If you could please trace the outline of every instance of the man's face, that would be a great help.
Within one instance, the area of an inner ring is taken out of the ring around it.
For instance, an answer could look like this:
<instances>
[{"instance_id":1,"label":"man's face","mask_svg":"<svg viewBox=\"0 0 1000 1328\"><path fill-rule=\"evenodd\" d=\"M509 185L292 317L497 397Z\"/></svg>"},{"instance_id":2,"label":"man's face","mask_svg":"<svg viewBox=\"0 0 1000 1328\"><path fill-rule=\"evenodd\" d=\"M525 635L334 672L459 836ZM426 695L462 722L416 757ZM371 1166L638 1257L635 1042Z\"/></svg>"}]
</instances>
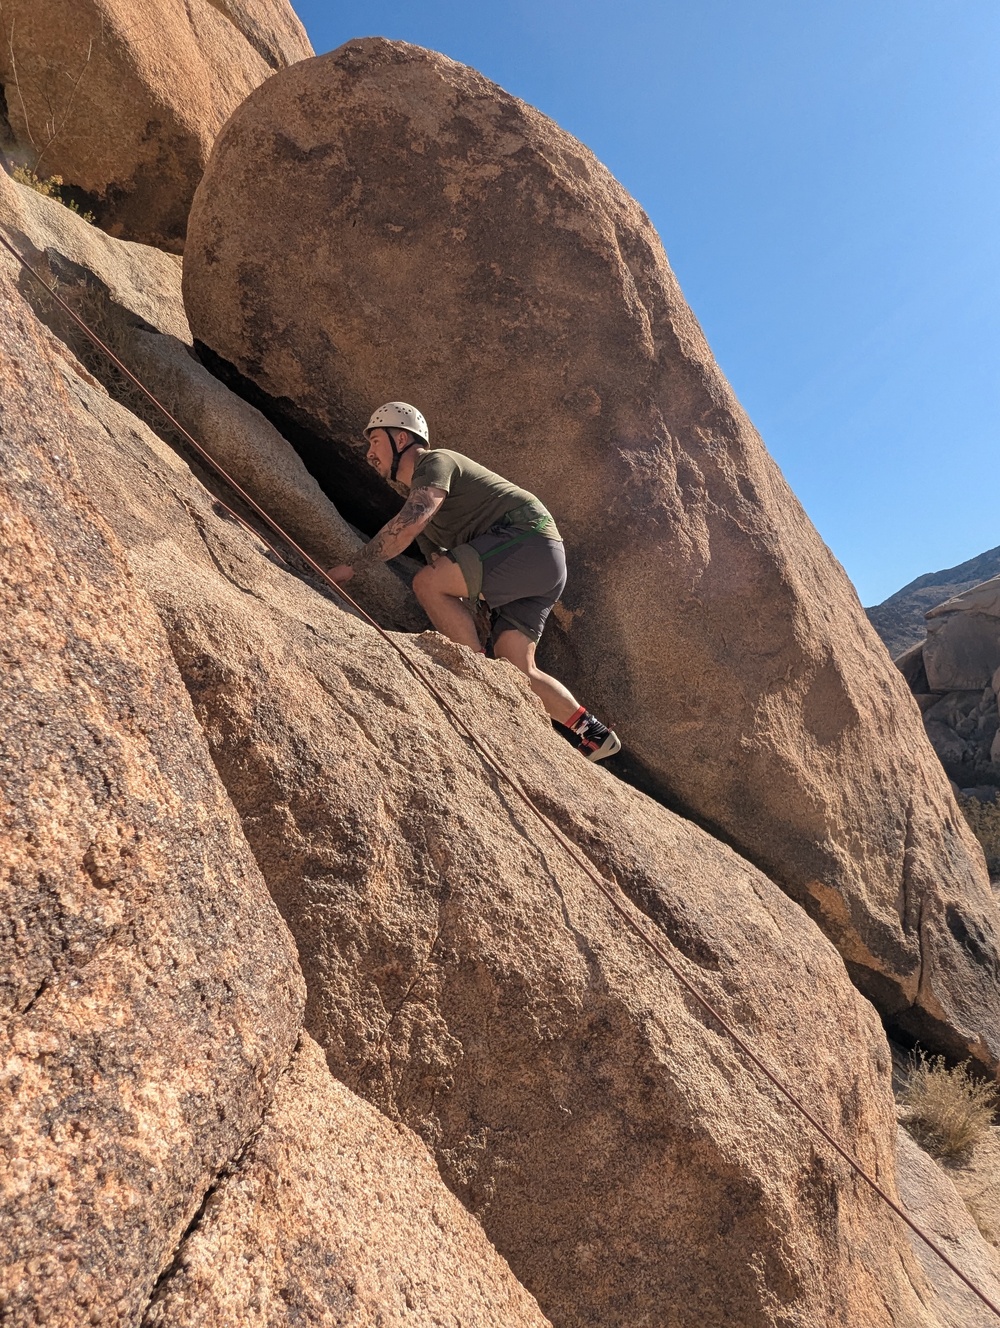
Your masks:
<instances>
[{"instance_id":1,"label":"man's face","mask_svg":"<svg viewBox=\"0 0 1000 1328\"><path fill-rule=\"evenodd\" d=\"M388 479L391 474L393 452L389 435L385 429L376 426L368 434L368 449L366 457L367 462L383 479Z\"/></svg>"}]
</instances>

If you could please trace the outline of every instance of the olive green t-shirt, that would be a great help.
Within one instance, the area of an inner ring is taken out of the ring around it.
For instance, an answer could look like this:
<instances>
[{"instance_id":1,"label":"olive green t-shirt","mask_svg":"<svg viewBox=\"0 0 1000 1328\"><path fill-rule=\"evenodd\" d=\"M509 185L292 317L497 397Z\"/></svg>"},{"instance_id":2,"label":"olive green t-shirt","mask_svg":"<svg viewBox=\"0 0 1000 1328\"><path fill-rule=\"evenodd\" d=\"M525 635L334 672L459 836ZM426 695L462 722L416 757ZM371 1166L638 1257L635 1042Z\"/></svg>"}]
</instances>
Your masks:
<instances>
[{"instance_id":1,"label":"olive green t-shirt","mask_svg":"<svg viewBox=\"0 0 1000 1328\"><path fill-rule=\"evenodd\" d=\"M425 556L434 551L451 549L483 534L510 513L512 529L526 530L545 517L549 519L538 532L551 540L561 538L553 520L535 496L459 453L445 449L432 449L417 458L410 482L410 490L431 486L445 490L447 496L417 540Z\"/></svg>"}]
</instances>

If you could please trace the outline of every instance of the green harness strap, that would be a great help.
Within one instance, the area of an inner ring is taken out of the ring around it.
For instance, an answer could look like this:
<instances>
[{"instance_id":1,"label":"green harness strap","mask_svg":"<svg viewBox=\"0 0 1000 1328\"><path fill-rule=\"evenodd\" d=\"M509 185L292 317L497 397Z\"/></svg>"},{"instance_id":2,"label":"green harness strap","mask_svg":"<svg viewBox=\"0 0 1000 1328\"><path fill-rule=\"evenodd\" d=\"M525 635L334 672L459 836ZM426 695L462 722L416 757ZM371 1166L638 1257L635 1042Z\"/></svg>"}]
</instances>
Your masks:
<instances>
[{"instance_id":1,"label":"green harness strap","mask_svg":"<svg viewBox=\"0 0 1000 1328\"><path fill-rule=\"evenodd\" d=\"M550 514L546 514L540 517L528 528L502 544L497 546L485 553L479 554L481 563L534 534L539 532L547 525L554 525L554 521Z\"/></svg>"}]
</instances>

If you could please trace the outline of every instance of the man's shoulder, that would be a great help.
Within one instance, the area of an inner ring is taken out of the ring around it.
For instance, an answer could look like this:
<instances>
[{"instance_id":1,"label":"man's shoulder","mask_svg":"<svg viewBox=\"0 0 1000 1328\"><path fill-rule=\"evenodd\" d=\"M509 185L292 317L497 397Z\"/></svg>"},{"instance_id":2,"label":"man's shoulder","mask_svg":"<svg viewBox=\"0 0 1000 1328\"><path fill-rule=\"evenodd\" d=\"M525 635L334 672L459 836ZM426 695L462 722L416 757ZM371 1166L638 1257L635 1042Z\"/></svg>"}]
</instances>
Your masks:
<instances>
[{"instance_id":1,"label":"man's shoulder","mask_svg":"<svg viewBox=\"0 0 1000 1328\"><path fill-rule=\"evenodd\" d=\"M423 485L439 485L442 480L449 479L462 468L460 463L465 459L446 449L432 449L424 452L418 457L412 472L411 488Z\"/></svg>"},{"instance_id":2,"label":"man's shoulder","mask_svg":"<svg viewBox=\"0 0 1000 1328\"><path fill-rule=\"evenodd\" d=\"M445 448L430 448L425 451L418 460L418 466L437 459L442 459L446 462L458 465L476 465L468 457L454 450Z\"/></svg>"},{"instance_id":3,"label":"man's shoulder","mask_svg":"<svg viewBox=\"0 0 1000 1328\"><path fill-rule=\"evenodd\" d=\"M438 448L431 448L423 451L417 460L414 469L443 465L453 467L467 466L473 464L469 458L450 449Z\"/></svg>"}]
</instances>

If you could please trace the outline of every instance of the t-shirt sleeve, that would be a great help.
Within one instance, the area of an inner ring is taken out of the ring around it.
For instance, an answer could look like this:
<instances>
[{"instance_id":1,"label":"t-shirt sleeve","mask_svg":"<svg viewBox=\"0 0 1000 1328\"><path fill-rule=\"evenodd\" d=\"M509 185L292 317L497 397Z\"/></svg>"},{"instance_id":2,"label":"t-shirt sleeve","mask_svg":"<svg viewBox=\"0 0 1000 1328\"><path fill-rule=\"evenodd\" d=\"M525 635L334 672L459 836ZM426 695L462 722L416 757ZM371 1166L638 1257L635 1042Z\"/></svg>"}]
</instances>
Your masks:
<instances>
[{"instance_id":1,"label":"t-shirt sleeve","mask_svg":"<svg viewBox=\"0 0 1000 1328\"><path fill-rule=\"evenodd\" d=\"M420 458L414 470L410 485L411 489L432 486L450 493L453 478L458 468L458 463L452 458L439 451L432 450Z\"/></svg>"}]
</instances>

